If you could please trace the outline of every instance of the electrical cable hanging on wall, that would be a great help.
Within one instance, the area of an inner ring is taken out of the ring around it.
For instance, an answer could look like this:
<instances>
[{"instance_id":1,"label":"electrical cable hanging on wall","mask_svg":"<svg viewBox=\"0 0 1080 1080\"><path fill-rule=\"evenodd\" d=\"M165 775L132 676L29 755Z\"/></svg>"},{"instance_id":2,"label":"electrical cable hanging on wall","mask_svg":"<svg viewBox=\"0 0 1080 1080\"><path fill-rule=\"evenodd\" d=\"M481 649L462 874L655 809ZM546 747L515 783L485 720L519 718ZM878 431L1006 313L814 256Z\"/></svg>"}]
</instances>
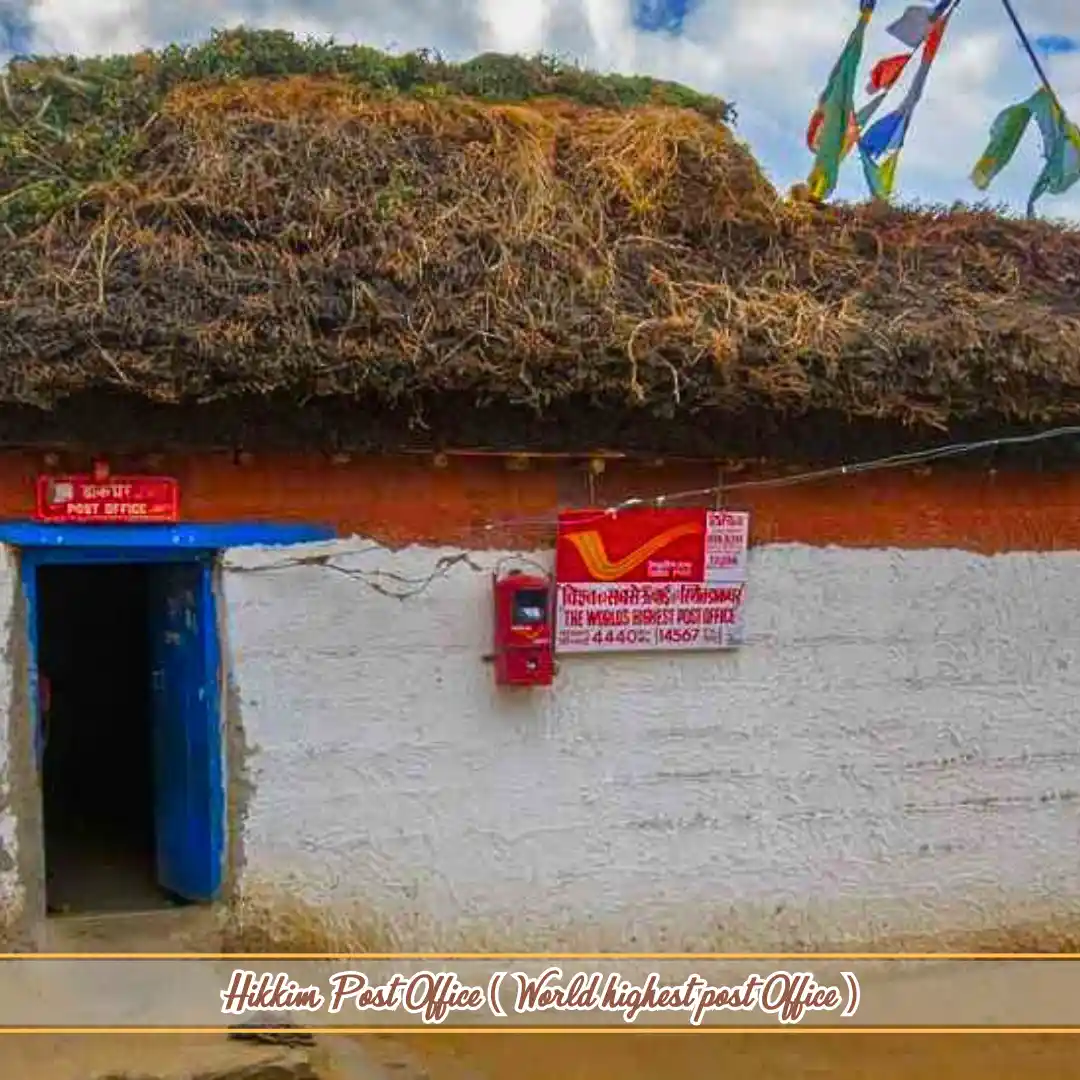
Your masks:
<instances>
[{"instance_id":1,"label":"electrical cable hanging on wall","mask_svg":"<svg viewBox=\"0 0 1080 1080\"><path fill-rule=\"evenodd\" d=\"M892 471L1009 447L1029 446L1069 438L1080 439L1080 425L1067 425L1026 434L955 443L792 474L788 476L734 482L627 498L607 507L597 508L595 518L578 518L582 524L641 507L659 507L726 496L733 492L776 489L807 485L883 471ZM371 543L353 552L309 552L253 567L230 566L230 573L267 573L302 567L319 567L360 581L377 593L401 601L417 596L461 566L475 573L490 574L493 568L481 564L479 550L462 548L436 558L429 573L412 577L381 569L365 570L343 566L332 561L346 555L354 557L386 550L380 545ZM559 521L556 514L489 519L463 532L463 536L490 544L493 534L501 530L552 532ZM528 561L527 555L513 558Z\"/></svg>"}]
</instances>

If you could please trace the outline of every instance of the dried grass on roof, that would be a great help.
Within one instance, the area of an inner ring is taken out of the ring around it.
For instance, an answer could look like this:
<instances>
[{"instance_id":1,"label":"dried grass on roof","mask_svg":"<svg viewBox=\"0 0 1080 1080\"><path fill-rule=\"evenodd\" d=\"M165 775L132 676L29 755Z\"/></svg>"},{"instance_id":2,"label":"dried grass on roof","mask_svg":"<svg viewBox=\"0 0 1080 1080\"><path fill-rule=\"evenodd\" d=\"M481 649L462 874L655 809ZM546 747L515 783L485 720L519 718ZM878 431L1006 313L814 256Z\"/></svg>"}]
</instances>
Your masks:
<instances>
[{"instance_id":1,"label":"dried grass on roof","mask_svg":"<svg viewBox=\"0 0 1080 1080\"><path fill-rule=\"evenodd\" d=\"M522 102L466 97L440 87L391 94L355 78L320 73L235 80L175 79L138 127L123 96L77 116L71 137L50 142L24 113L17 131L40 162L11 154L12 123L0 164L0 215L9 203L0 307L0 400L47 406L88 389L117 388L163 402L209 402L289 392L299 401L349 398L408 408L453 392L482 406L525 406L538 413L575 402L633 417L725 416L757 409L783 416L824 413L942 428L955 419L1044 423L1080 415L1080 236L1058 227L1009 221L988 211L921 212L817 208L781 199L728 127L706 108L676 108L652 90L641 104L616 109L547 96L544 83ZM24 76L22 107L49 88ZM82 181L60 184L50 162L70 177L81 169ZM153 83L152 62L128 63Z\"/></svg>"}]
</instances>

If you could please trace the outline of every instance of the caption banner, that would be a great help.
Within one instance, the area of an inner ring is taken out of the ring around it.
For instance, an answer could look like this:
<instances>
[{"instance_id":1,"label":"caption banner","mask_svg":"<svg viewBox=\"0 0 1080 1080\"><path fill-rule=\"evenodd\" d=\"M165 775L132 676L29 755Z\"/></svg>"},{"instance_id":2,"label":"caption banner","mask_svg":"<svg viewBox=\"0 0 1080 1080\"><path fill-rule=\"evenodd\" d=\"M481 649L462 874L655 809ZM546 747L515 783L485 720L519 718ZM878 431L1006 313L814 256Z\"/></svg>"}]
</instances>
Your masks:
<instances>
[{"instance_id":1,"label":"caption banner","mask_svg":"<svg viewBox=\"0 0 1080 1080\"><path fill-rule=\"evenodd\" d=\"M753 961L706 958L485 958L431 959L368 957L313 961L282 958L56 958L23 956L0 959L0 1030L88 1028L221 1029L240 1024L287 1024L323 1030L408 1028L501 1029L559 1028L680 1029L826 1026L836 1028L1048 1027L1080 1029L1080 958L937 960L796 957Z\"/></svg>"}]
</instances>

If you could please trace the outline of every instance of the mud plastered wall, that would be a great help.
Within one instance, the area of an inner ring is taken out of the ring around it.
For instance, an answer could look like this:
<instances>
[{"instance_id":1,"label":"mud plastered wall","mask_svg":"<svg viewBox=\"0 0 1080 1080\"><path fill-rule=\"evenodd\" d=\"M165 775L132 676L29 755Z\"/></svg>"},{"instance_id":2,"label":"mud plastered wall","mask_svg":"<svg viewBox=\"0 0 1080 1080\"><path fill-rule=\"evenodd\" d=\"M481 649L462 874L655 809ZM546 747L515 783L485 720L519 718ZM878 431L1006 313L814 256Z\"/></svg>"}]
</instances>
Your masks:
<instances>
[{"instance_id":1,"label":"mud plastered wall","mask_svg":"<svg viewBox=\"0 0 1080 1080\"><path fill-rule=\"evenodd\" d=\"M4 705L0 720L0 922L17 916L22 906L23 892L17 866L16 814L12 802L12 773L17 764L11 759L12 725L18 722L16 712L19 706L14 694L15 668L16 664L15 635L25 636L24 628L15 625L16 597L19 581L17 561L9 548L0 546L0 622L5 642L3 661L0 665L0 702Z\"/></svg>"},{"instance_id":2,"label":"mud plastered wall","mask_svg":"<svg viewBox=\"0 0 1080 1080\"><path fill-rule=\"evenodd\" d=\"M633 943L636 948L705 947L731 938L745 948L898 940L1025 917L1080 893L1078 745L1074 719L1080 692L1080 553L977 555L951 550L864 550L774 544L751 551L746 647L738 653L565 658L554 688L509 695L496 689L482 655L490 649L490 571L505 552L476 553L412 599L396 600L325 565L282 565L283 552L234 551L224 574L230 633L254 785L244 839L249 877L286 883L315 904L366 906L385 919L420 928L418 947L443 944L465 925L521 946ZM414 547L396 553L357 539L321 548L339 568L423 580L446 550Z\"/></svg>"}]
</instances>

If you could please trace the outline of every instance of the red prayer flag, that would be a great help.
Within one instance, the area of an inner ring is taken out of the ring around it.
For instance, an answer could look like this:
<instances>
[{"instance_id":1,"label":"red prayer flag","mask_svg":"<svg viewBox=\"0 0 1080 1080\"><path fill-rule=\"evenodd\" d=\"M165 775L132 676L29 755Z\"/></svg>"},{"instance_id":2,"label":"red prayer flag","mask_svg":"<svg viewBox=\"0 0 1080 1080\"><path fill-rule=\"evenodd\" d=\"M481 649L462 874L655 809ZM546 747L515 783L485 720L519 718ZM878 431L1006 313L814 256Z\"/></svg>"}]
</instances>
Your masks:
<instances>
[{"instance_id":1,"label":"red prayer flag","mask_svg":"<svg viewBox=\"0 0 1080 1080\"><path fill-rule=\"evenodd\" d=\"M867 93L874 94L890 88L897 82L911 58L912 53L905 53L884 58L875 64L871 72L867 88Z\"/></svg>"},{"instance_id":2,"label":"red prayer flag","mask_svg":"<svg viewBox=\"0 0 1080 1080\"><path fill-rule=\"evenodd\" d=\"M945 17L936 20L926 38L923 48L923 62L928 64L936 57L949 19Z\"/></svg>"}]
</instances>

